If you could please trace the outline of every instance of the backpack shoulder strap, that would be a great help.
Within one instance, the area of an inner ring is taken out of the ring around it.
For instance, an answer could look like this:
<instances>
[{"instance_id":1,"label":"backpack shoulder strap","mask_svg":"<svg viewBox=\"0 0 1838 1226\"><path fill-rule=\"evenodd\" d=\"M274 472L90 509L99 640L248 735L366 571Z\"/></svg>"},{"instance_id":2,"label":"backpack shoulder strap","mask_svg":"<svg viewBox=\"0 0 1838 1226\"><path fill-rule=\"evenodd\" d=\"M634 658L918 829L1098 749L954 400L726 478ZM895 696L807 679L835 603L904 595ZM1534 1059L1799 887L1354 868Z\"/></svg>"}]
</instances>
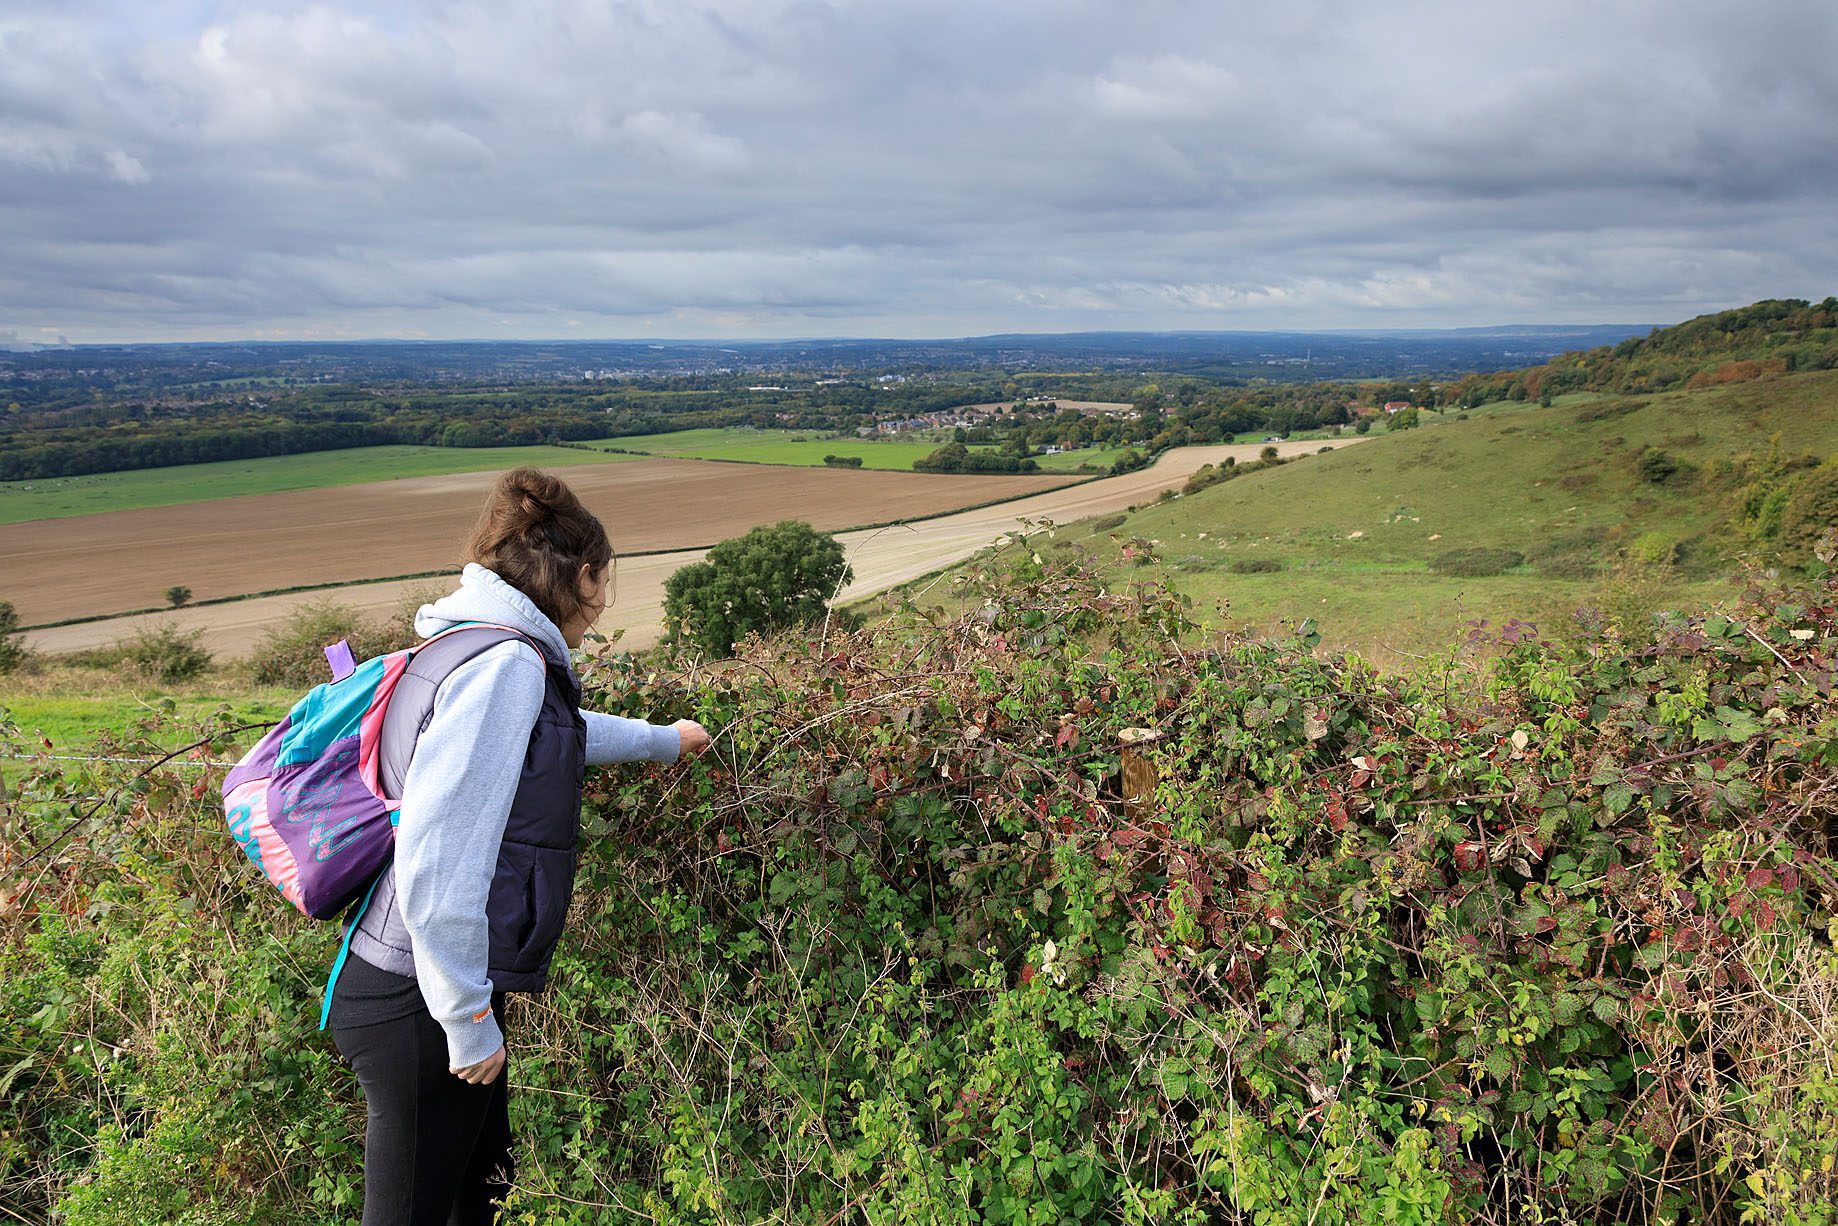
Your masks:
<instances>
[{"instance_id":1,"label":"backpack shoulder strap","mask_svg":"<svg viewBox=\"0 0 1838 1226\"><path fill-rule=\"evenodd\" d=\"M431 718L438 686L457 668L500 643L518 638L530 644L542 658L541 647L520 630L496 624L468 623L436 634L410 650L410 661L389 699L379 742L379 780L387 797L399 798L416 743Z\"/></svg>"}]
</instances>

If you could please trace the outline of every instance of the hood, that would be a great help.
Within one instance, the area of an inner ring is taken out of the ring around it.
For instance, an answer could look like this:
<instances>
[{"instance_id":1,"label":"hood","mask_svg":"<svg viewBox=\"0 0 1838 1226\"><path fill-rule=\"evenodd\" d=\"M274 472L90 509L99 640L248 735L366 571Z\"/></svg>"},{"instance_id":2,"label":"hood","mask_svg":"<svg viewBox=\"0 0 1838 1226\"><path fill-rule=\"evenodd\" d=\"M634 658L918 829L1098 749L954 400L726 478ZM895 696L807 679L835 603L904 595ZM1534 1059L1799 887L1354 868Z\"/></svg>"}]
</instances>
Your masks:
<instances>
[{"instance_id":1,"label":"hood","mask_svg":"<svg viewBox=\"0 0 1838 1226\"><path fill-rule=\"evenodd\" d=\"M433 603L420 606L414 621L415 632L425 638L441 632L459 623L479 621L497 623L522 631L539 644L545 657L566 667L570 666L571 654L558 627L543 614L527 596L489 569L474 563L464 566L459 589Z\"/></svg>"}]
</instances>

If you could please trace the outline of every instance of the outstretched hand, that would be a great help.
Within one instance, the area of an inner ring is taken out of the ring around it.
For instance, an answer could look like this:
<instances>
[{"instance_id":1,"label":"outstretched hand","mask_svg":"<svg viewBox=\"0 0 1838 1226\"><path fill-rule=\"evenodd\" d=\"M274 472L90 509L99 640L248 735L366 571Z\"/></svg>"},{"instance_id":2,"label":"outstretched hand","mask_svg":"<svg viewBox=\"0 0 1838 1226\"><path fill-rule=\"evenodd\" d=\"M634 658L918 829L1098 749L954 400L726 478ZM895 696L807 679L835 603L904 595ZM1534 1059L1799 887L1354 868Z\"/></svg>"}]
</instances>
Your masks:
<instances>
[{"instance_id":1,"label":"outstretched hand","mask_svg":"<svg viewBox=\"0 0 1838 1226\"><path fill-rule=\"evenodd\" d=\"M706 750L712 742L710 735L702 725L694 720L683 719L675 722L673 726L678 733L680 741L679 750L679 757L689 757L697 755Z\"/></svg>"}]
</instances>

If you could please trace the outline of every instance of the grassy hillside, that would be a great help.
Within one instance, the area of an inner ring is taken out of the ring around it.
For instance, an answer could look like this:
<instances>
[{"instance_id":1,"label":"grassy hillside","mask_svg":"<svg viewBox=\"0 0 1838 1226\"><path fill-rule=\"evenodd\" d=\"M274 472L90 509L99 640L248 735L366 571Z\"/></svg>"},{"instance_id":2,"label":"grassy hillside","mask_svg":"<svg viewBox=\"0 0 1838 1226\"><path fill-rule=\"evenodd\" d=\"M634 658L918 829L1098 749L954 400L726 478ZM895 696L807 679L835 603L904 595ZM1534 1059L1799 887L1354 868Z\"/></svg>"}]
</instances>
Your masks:
<instances>
[{"instance_id":1,"label":"grassy hillside","mask_svg":"<svg viewBox=\"0 0 1838 1226\"><path fill-rule=\"evenodd\" d=\"M1422 428L1378 435L1359 447L1244 476L1143 510L1088 543L1122 573L1136 571L1141 541L1151 542L1173 584L1207 608L1225 602L1224 620L1266 627L1284 618L1315 617L1329 642L1409 653L1450 639L1469 618L1557 620L1579 604L1656 599L1697 600L1726 588L1732 558L1772 553L1781 542L1761 535L1787 492L1808 478L1812 462L1838 456L1838 372L1819 372L1645 397L1580 398L1553 406L1495 404L1465 420L1425 413ZM1505 551L1502 574L1476 575L1491 559L1450 557L1457 550ZM1629 558L1643 563L1616 578L1603 574Z\"/></svg>"},{"instance_id":2,"label":"grassy hillside","mask_svg":"<svg viewBox=\"0 0 1838 1226\"><path fill-rule=\"evenodd\" d=\"M484 471L527 465L554 467L630 460L629 456L549 446L478 448L405 446L392 445L34 480L0 482L0 524L206 501L236 496L339 486L408 477Z\"/></svg>"},{"instance_id":3,"label":"grassy hillside","mask_svg":"<svg viewBox=\"0 0 1838 1226\"><path fill-rule=\"evenodd\" d=\"M805 466L821 465L826 454L862 458L864 469L911 470L914 461L927 457L949 438L918 442L826 437L809 431L756 429L731 427L689 430L595 440L588 445L617 447L655 455ZM1122 450L1094 447L1034 458L1045 471L1076 471L1084 462L1108 468Z\"/></svg>"}]
</instances>

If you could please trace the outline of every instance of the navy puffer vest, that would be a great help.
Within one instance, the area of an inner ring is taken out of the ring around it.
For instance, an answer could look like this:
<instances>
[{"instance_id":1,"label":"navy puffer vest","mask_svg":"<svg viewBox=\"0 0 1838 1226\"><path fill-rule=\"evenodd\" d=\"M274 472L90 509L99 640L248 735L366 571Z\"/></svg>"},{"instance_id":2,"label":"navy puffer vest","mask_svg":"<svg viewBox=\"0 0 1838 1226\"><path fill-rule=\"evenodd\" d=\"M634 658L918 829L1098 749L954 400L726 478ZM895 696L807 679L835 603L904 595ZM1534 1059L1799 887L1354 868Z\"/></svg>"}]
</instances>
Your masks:
<instances>
[{"instance_id":1,"label":"navy puffer vest","mask_svg":"<svg viewBox=\"0 0 1838 1226\"><path fill-rule=\"evenodd\" d=\"M546 693L529 739L519 783L511 805L486 906L489 935L488 973L495 991L535 992L542 988L570 905L575 874L585 756L585 723L579 714L580 686L572 670L545 657ZM351 937L351 951L381 969L410 977L415 974L411 938L399 914L393 862L383 873L370 904ZM431 691L458 663L515 634L482 628L451 635L413 658L391 701L391 709L432 711L432 702L404 702L406 686ZM394 795L421 727L399 728L385 724L381 769L386 789Z\"/></svg>"}]
</instances>

